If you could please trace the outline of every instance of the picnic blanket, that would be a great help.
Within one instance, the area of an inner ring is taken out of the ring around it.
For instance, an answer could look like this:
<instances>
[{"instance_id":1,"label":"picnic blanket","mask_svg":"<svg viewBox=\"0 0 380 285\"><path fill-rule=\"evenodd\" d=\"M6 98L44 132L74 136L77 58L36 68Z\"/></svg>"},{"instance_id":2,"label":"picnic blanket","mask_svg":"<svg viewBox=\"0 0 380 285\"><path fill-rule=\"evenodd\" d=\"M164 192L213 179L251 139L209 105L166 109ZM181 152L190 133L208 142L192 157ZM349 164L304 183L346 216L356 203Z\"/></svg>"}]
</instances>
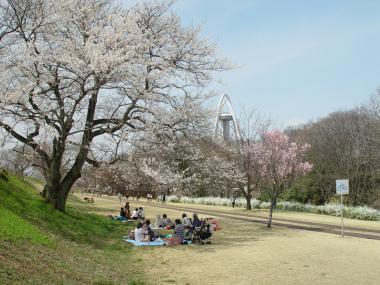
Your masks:
<instances>
[{"instance_id":1,"label":"picnic blanket","mask_svg":"<svg viewBox=\"0 0 380 285\"><path fill-rule=\"evenodd\" d=\"M141 242L134 240L123 238L124 241L134 244L136 246L160 246L168 244L166 240L157 240L149 242ZM187 244L191 244L191 241L187 241Z\"/></svg>"},{"instance_id":2,"label":"picnic blanket","mask_svg":"<svg viewBox=\"0 0 380 285\"><path fill-rule=\"evenodd\" d=\"M125 241L134 244L136 246L161 246L166 244L167 243L163 240L157 240L149 242L140 242L135 240L127 239L122 239Z\"/></svg>"}]
</instances>

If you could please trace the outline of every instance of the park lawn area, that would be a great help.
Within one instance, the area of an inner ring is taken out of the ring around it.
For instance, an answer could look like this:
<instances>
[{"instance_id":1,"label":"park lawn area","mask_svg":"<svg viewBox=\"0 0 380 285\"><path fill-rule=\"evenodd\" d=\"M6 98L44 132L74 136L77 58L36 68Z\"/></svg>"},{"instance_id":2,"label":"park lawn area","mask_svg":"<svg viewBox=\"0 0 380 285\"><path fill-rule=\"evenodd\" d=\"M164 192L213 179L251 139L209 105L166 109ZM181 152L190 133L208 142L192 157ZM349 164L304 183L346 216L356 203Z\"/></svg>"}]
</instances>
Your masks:
<instances>
[{"instance_id":1,"label":"park lawn area","mask_svg":"<svg viewBox=\"0 0 380 285\"><path fill-rule=\"evenodd\" d=\"M172 247L136 247L131 250L141 258L144 269L145 280L152 284L303 284L380 284L380 241L348 237L342 238L336 235L281 228L268 229L264 226L251 223L219 218L223 230L214 234L211 245L191 245ZM121 204L116 198L105 197L101 198L95 197L95 206L98 213L107 214L125 203L124 199ZM170 218L178 218L183 211L171 210L143 205L147 218L153 219L158 214L167 213ZM319 215L315 215L315 221L326 222L324 215L318 220ZM302 219L305 213L291 213L297 218ZM216 209L212 206L200 205L204 209ZM243 214L247 212L240 209L236 209ZM130 201L132 207L139 206ZM359 227L362 221L355 221ZM367 225L367 221L362 222Z\"/></svg>"},{"instance_id":2,"label":"park lawn area","mask_svg":"<svg viewBox=\"0 0 380 285\"><path fill-rule=\"evenodd\" d=\"M127 225L117 221L113 221L106 217L89 213L94 206L80 201L74 196L69 197L66 214L55 211L48 205L44 203L38 194L39 191L30 180L23 180L9 174L9 181L0 180L0 284L146 284L142 281L140 267L141 259L134 255L130 247L126 246L121 237L129 232L133 225Z\"/></svg>"}]
</instances>

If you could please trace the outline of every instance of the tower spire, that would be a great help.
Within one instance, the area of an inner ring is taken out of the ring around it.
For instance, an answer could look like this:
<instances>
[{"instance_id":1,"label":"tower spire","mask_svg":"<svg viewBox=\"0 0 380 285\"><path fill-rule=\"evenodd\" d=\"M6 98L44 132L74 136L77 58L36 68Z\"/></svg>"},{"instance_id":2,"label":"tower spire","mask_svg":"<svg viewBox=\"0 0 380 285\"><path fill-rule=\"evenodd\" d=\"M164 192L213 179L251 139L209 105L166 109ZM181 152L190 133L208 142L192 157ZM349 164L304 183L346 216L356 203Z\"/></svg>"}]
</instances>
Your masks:
<instances>
[{"instance_id":1,"label":"tower spire","mask_svg":"<svg viewBox=\"0 0 380 285\"><path fill-rule=\"evenodd\" d=\"M222 125L222 129L223 139L228 142L231 138L230 130L231 128L230 124L232 123L233 128L236 141L240 139L240 132L239 128L231 102L230 98L227 94L223 94L220 99L218 106L218 108L215 120L215 127L214 132L217 136L219 128L219 125ZM227 111L223 111L223 110L226 105L227 107Z\"/></svg>"}]
</instances>

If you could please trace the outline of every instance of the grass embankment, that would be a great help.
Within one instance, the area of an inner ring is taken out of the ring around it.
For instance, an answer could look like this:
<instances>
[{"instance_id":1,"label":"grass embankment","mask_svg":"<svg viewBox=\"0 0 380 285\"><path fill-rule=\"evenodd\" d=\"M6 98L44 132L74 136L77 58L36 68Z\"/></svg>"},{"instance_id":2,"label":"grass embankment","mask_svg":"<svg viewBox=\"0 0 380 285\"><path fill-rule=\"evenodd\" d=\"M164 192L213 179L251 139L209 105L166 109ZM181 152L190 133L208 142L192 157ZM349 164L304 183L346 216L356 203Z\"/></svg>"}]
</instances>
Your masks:
<instances>
[{"instance_id":1,"label":"grass embankment","mask_svg":"<svg viewBox=\"0 0 380 285\"><path fill-rule=\"evenodd\" d=\"M8 182L0 178L0 284L138 284L142 284L139 277L141 273L138 269L139 260L134 257L131 251L120 238L128 233L131 226L111 220L103 216L87 213L93 210L94 206L80 201L74 197L69 197L66 214L54 210L39 197L38 192L32 184L10 175Z\"/></svg>"}]
</instances>

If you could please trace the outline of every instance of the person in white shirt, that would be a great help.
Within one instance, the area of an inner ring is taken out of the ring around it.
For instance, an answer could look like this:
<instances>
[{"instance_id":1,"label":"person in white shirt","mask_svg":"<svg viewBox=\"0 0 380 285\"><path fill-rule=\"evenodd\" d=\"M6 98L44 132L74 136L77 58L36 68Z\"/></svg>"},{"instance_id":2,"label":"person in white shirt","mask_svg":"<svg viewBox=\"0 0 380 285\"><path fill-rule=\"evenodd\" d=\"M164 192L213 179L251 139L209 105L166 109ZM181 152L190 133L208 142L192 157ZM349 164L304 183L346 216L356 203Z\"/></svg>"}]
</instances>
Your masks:
<instances>
[{"instance_id":1,"label":"person in white shirt","mask_svg":"<svg viewBox=\"0 0 380 285\"><path fill-rule=\"evenodd\" d=\"M141 242L144 240L144 236L148 234L148 232L146 226L142 226L144 225L140 222L139 223L138 221L137 226L135 230L135 240Z\"/></svg>"},{"instance_id":2,"label":"person in white shirt","mask_svg":"<svg viewBox=\"0 0 380 285\"><path fill-rule=\"evenodd\" d=\"M145 215L142 207L141 206L138 210L138 218L145 220L143 219L145 219Z\"/></svg>"},{"instance_id":3,"label":"person in white shirt","mask_svg":"<svg viewBox=\"0 0 380 285\"><path fill-rule=\"evenodd\" d=\"M187 216L185 213L183 213L182 218L182 223L185 229L188 229L192 227L192 225L191 221Z\"/></svg>"},{"instance_id":4,"label":"person in white shirt","mask_svg":"<svg viewBox=\"0 0 380 285\"><path fill-rule=\"evenodd\" d=\"M137 220L139 216L138 209L137 207L133 212L131 216L132 219Z\"/></svg>"}]
</instances>

